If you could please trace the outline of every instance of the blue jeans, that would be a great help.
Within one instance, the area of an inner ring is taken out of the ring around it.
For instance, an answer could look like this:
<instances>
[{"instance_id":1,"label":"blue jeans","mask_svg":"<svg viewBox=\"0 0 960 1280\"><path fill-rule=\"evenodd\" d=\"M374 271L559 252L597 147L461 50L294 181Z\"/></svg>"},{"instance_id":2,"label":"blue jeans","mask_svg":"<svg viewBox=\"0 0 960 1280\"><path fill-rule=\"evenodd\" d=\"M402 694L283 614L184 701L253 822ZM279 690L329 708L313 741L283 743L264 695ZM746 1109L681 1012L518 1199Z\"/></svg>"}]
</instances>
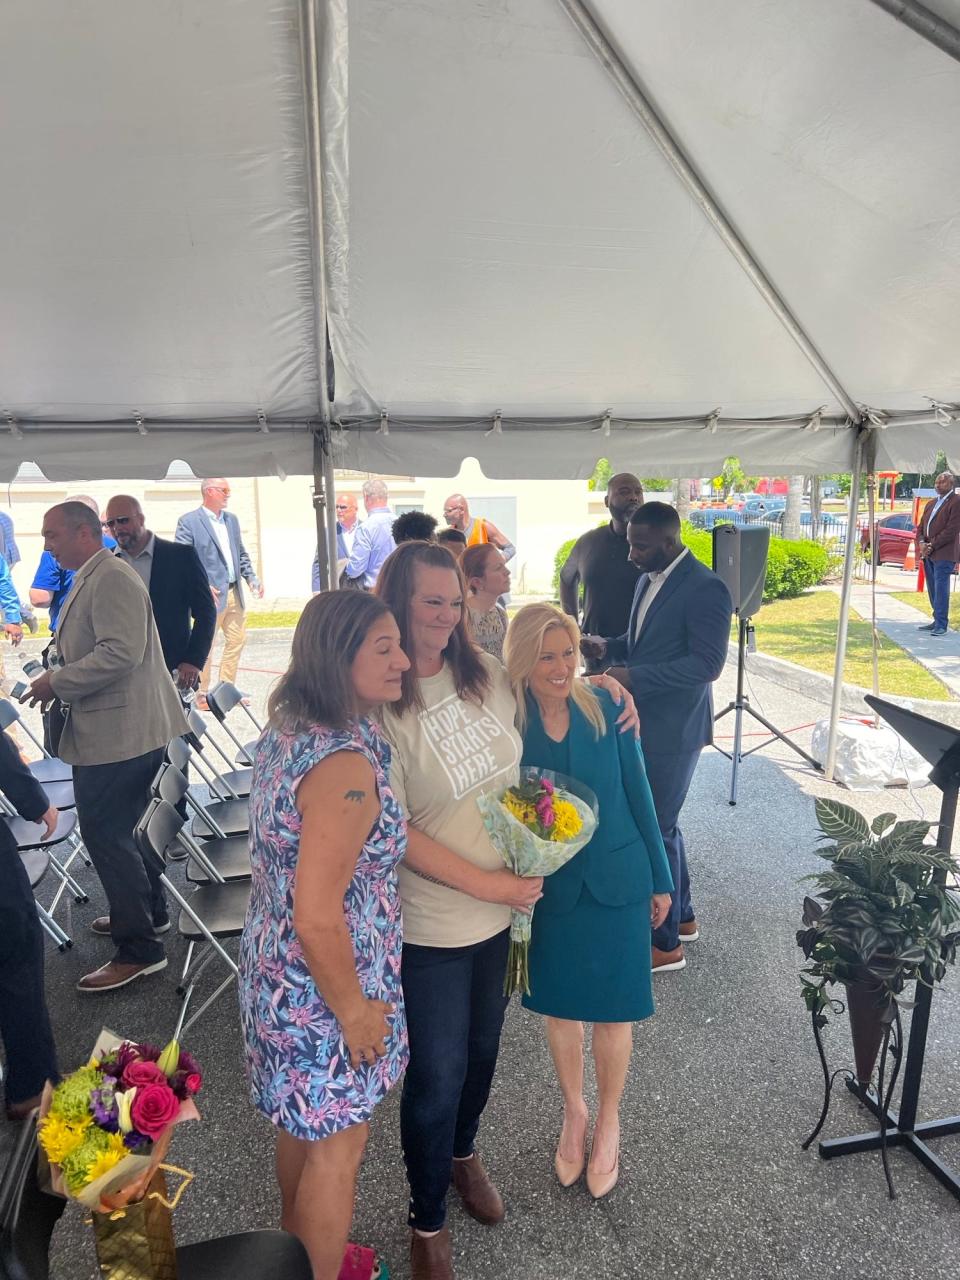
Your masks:
<instances>
[{"instance_id":1,"label":"blue jeans","mask_svg":"<svg viewBox=\"0 0 960 1280\"><path fill-rule=\"evenodd\" d=\"M663 924L653 932L653 945L662 951L671 951L679 945L679 924L693 919L695 914L691 898L690 881L684 842L679 823L679 816L700 756L700 748L695 751L670 755L644 752L644 760L658 821L675 887L669 912Z\"/></svg>"},{"instance_id":2,"label":"blue jeans","mask_svg":"<svg viewBox=\"0 0 960 1280\"><path fill-rule=\"evenodd\" d=\"M404 944L402 959L402 981L410 1045L410 1061L404 1081L401 1103L401 1140L410 1188L409 1225L424 1231L437 1231L444 1225L453 1158L466 1158L473 1154L474 1141L494 1076L507 998L503 994L510 930L505 930L486 941L466 947L446 948Z\"/></svg>"},{"instance_id":3,"label":"blue jeans","mask_svg":"<svg viewBox=\"0 0 960 1280\"><path fill-rule=\"evenodd\" d=\"M947 629L950 592L950 579L955 567L954 562L950 560L933 560L927 557L924 561L925 578L927 590L933 612L934 625L936 629Z\"/></svg>"}]
</instances>

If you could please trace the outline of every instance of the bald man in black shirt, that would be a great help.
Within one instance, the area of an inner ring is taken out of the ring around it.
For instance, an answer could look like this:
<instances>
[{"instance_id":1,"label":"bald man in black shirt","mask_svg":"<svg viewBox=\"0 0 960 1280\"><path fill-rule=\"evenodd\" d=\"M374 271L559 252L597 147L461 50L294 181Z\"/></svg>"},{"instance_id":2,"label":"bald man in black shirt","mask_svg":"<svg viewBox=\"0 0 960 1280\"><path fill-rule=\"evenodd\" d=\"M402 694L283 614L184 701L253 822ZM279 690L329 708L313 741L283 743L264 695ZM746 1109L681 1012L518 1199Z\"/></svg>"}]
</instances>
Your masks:
<instances>
[{"instance_id":1,"label":"bald man in black shirt","mask_svg":"<svg viewBox=\"0 0 960 1280\"><path fill-rule=\"evenodd\" d=\"M563 609L578 621L586 634L606 636L621 635L627 630L631 606L639 572L629 559L627 525L632 514L643 504L644 496L641 481L631 473L619 473L609 480L604 501L611 517L608 524L589 531L578 539L561 571L560 596ZM597 660L587 660L588 671L602 670L605 664ZM582 619L579 606L581 586L583 590Z\"/></svg>"}]
</instances>

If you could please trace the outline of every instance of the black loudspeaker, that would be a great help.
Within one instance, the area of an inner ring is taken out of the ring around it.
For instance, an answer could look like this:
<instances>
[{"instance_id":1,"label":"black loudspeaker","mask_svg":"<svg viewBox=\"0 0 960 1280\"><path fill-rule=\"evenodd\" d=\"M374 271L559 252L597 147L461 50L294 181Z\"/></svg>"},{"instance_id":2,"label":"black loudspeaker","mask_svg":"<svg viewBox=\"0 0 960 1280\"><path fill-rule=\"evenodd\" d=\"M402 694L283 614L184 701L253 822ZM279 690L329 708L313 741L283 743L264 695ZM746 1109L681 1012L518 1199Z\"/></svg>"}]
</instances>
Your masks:
<instances>
[{"instance_id":1,"label":"black loudspeaker","mask_svg":"<svg viewBox=\"0 0 960 1280\"><path fill-rule=\"evenodd\" d=\"M766 573L771 528L766 525L744 526L720 523L713 527L713 570L727 586L732 598L735 612L742 618L751 618L761 606Z\"/></svg>"}]
</instances>

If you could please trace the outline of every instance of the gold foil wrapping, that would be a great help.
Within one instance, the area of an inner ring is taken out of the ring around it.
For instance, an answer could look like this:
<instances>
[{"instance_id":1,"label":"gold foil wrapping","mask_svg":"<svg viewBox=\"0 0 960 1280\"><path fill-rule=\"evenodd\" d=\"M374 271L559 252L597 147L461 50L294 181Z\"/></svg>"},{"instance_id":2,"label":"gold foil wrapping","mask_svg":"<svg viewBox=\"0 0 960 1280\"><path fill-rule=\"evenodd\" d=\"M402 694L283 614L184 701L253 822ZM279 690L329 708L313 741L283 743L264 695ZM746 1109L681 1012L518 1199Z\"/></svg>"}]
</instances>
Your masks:
<instances>
[{"instance_id":1,"label":"gold foil wrapping","mask_svg":"<svg viewBox=\"0 0 960 1280\"><path fill-rule=\"evenodd\" d=\"M93 1212L92 1217L97 1255L102 1275L108 1280L177 1280L176 1255L172 1226L172 1212L162 1169L157 1169L151 1178L143 1198L111 1212Z\"/></svg>"}]
</instances>

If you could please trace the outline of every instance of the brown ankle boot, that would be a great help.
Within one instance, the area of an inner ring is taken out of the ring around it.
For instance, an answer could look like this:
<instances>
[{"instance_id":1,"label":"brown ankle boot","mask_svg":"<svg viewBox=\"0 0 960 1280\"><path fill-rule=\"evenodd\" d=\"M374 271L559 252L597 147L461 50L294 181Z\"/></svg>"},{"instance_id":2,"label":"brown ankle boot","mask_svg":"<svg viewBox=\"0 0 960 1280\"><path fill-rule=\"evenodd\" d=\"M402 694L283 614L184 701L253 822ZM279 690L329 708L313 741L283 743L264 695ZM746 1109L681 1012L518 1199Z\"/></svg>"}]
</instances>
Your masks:
<instances>
[{"instance_id":1,"label":"brown ankle boot","mask_svg":"<svg viewBox=\"0 0 960 1280\"><path fill-rule=\"evenodd\" d=\"M485 1225L495 1225L502 1221L506 1213L502 1198L490 1179L478 1155L474 1153L469 1159L453 1161L452 1180L467 1212L476 1220Z\"/></svg>"},{"instance_id":2,"label":"brown ankle boot","mask_svg":"<svg viewBox=\"0 0 960 1280\"><path fill-rule=\"evenodd\" d=\"M412 1280L454 1280L451 1244L449 1230L445 1225L436 1235L424 1236L413 1230L411 1237L411 1272Z\"/></svg>"}]
</instances>

